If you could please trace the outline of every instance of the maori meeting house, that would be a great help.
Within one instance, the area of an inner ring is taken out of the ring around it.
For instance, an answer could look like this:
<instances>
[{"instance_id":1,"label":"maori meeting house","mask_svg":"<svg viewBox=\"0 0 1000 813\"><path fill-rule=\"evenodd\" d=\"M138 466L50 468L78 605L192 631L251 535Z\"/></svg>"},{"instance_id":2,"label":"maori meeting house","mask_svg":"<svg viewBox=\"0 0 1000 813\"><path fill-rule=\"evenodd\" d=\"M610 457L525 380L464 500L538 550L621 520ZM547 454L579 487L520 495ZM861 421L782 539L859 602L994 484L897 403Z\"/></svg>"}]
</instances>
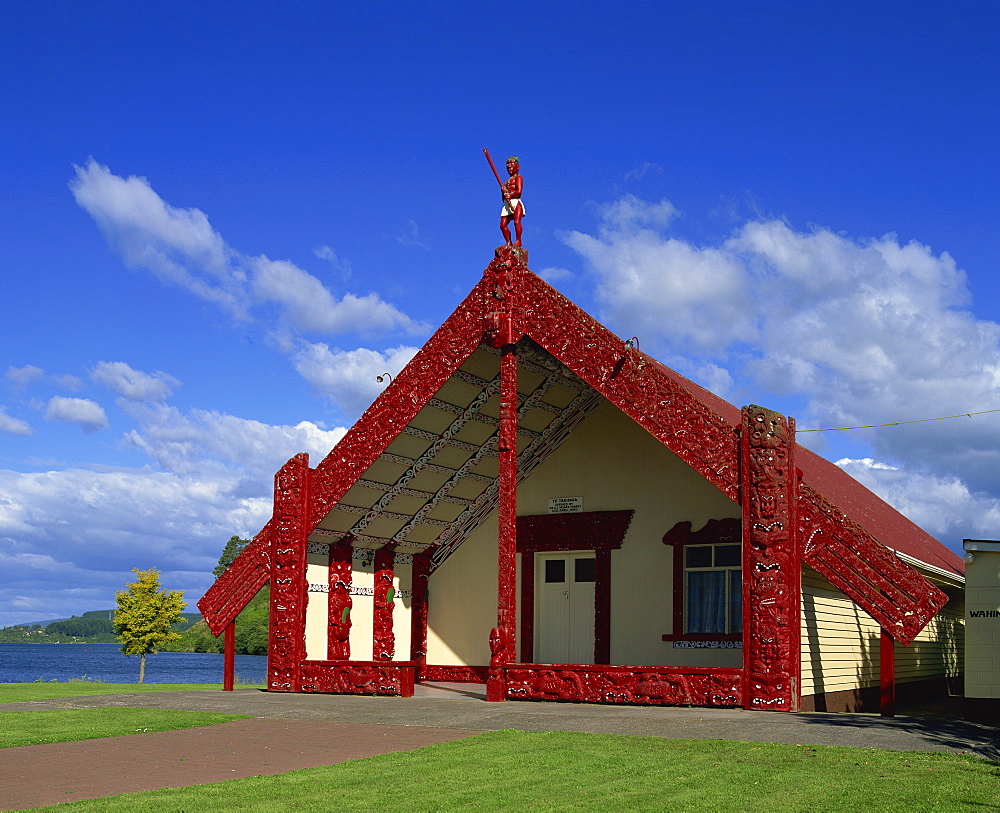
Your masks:
<instances>
[{"instance_id":1,"label":"maori meeting house","mask_svg":"<svg viewBox=\"0 0 1000 813\"><path fill-rule=\"evenodd\" d=\"M329 454L314 465L299 453L276 473L273 517L198 603L214 635L226 635L225 686L232 688L235 617L259 589L270 583L269 691L412 696L416 682L485 682L488 701L543 700L784 710L891 710L895 692L943 690L961 678L964 584L962 560L832 463L796 444L794 420L759 406L735 407L664 366L600 324L528 269L525 249L501 246L478 284Z\"/></svg>"}]
</instances>

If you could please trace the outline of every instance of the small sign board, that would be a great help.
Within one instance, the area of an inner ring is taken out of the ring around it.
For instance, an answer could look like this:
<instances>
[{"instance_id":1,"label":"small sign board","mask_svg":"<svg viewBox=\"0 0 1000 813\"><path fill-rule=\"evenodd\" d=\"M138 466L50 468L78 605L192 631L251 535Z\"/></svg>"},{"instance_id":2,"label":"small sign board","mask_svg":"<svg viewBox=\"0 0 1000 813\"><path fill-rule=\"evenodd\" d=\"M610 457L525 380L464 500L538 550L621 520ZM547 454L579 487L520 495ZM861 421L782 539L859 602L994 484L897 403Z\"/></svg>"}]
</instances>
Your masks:
<instances>
[{"instance_id":1,"label":"small sign board","mask_svg":"<svg viewBox=\"0 0 1000 813\"><path fill-rule=\"evenodd\" d=\"M564 497L550 498L548 501L548 514L573 513L583 512L583 496L577 497Z\"/></svg>"}]
</instances>

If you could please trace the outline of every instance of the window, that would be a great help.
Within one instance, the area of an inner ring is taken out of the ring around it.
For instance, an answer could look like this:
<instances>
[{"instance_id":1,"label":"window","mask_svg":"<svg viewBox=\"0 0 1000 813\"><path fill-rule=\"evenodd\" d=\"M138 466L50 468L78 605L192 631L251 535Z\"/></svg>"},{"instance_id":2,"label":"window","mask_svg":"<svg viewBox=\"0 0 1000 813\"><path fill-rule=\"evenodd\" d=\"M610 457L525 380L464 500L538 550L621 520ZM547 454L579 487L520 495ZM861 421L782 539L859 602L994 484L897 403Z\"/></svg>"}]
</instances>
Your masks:
<instances>
[{"instance_id":1,"label":"window","mask_svg":"<svg viewBox=\"0 0 1000 813\"><path fill-rule=\"evenodd\" d=\"M709 520L701 530L693 531L690 522L679 522L663 536L663 543L673 548L673 621L671 631L661 637L666 641L673 641L676 648L687 647L740 648L742 640L742 531L740 518L729 518L720 520Z\"/></svg>"},{"instance_id":2,"label":"window","mask_svg":"<svg viewBox=\"0 0 1000 813\"><path fill-rule=\"evenodd\" d=\"M742 632L741 595L741 546L733 544L691 545L684 547L684 633L689 634L737 634Z\"/></svg>"}]
</instances>

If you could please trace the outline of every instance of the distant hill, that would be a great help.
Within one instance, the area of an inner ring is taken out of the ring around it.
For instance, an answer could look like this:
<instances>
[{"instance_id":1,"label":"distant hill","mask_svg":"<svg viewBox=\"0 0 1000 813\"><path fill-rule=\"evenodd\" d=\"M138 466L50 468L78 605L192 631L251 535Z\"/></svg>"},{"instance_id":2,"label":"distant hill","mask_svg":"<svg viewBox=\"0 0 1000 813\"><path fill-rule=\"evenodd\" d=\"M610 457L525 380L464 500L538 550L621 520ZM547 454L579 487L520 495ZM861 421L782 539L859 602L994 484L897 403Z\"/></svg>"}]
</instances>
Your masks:
<instances>
[{"instance_id":1,"label":"distant hill","mask_svg":"<svg viewBox=\"0 0 1000 813\"><path fill-rule=\"evenodd\" d=\"M114 643L118 640L112 626L114 609L88 611L79 616L74 616L65 619L45 620L10 626L0 630L0 642L67 642ZM200 613L184 613L181 620L171 628L175 631L183 633L204 620Z\"/></svg>"}]
</instances>

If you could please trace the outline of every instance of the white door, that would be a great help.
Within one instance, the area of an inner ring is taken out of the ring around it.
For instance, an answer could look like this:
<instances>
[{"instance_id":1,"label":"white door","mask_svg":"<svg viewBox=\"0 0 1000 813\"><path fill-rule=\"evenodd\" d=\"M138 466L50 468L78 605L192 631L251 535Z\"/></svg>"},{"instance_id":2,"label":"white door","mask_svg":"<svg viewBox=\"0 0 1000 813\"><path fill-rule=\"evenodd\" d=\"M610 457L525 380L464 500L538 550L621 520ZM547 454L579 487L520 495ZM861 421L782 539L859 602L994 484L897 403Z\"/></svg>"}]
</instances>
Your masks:
<instances>
[{"instance_id":1,"label":"white door","mask_svg":"<svg viewBox=\"0 0 1000 813\"><path fill-rule=\"evenodd\" d=\"M595 588L595 553L542 553L536 555L536 602L538 618L536 629L536 662L545 663L592 664L594 660Z\"/></svg>"}]
</instances>

